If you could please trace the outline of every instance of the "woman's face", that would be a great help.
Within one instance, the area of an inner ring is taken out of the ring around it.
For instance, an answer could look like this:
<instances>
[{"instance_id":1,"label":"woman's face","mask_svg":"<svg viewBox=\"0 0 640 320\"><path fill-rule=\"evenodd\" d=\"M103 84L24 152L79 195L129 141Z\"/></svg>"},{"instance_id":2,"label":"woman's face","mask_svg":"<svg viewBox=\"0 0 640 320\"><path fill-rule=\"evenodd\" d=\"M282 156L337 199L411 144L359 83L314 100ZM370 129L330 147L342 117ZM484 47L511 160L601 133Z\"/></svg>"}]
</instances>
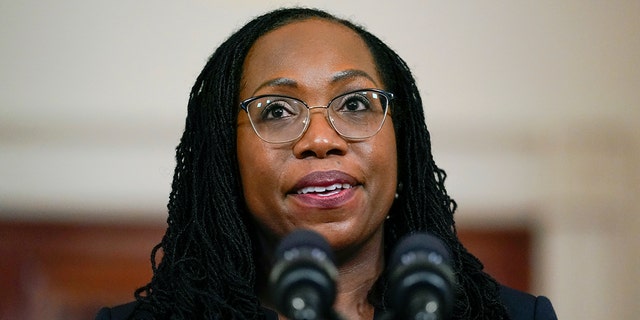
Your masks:
<instances>
[{"instance_id":1,"label":"woman's face","mask_svg":"<svg viewBox=\"0 0 640 320\"><path fill-rule=\"evenodd\" d=\"M368 241L382 241L382 226L393 201L397 183L396 144L392 121L389 115L381 130L375 135L365 140L352 141L339 136L325 118L327 109L319 108L311 111L309 128L299 139L289 143L273 144L261 140L253 130L246 112L240 111L237 124L237 148L239 165L246 204L258 225L271 236L279 239L297 228L309 228L321 233L330 243L335 250L357 248ZM260 95L285 95L305 101L309 106L326 106L331 99L341 94L358 89L373 88L385 89L376 68L373 58L364 41L351 29L336 23L318 19L311 19L286 25L264 35L253 45L244 63L240 100ZM303 194L301 190L310 187L318 187L316 191ZM324 188L335 185L345 186L332 191Z\"/></svg>"}]
</instances>

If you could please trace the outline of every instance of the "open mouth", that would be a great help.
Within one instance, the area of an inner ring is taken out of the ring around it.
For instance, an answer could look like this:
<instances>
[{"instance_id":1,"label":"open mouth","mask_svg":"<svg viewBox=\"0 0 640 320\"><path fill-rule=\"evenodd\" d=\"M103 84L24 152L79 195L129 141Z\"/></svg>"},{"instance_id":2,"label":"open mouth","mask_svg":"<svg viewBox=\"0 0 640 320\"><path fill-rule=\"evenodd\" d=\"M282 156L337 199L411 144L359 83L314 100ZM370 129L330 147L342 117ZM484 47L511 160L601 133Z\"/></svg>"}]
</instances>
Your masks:
<instances>
[{"instance_id":1,"label":"open mouth","mask_svg":"<svg viewBox=\"0 0 640 320\"><path fill-rule=\"evenodd\" d=\"M329 186L309 186L298 190L296 194L317 194L321 196L328 196L333 195L338 193L342 190L352 188L352 185L345 183L336 183Z\"/></svg>"}]
</instances>

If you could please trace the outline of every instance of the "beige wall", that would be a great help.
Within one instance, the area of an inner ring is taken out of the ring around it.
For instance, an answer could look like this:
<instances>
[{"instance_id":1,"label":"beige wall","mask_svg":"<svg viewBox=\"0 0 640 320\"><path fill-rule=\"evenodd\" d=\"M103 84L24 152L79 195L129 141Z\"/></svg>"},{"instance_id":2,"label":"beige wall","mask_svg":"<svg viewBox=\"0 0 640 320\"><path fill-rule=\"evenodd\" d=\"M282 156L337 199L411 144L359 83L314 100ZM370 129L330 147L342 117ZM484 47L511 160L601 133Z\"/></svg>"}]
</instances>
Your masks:
<instances>
[{"instance_id":1,"label":"beige wall","mask_svg":"<svg viewBox=\"0 0 640 320\"><path fill-rule=\"evenodd\" d=\"M458 221L468 225L532 225L536 232L535 292L550 296L561 319L633 319L640 309L635 300L640 294L640 72L640 1L566 1L506 2L489 0L458 4L451 1L394 1L374 4L370 1L311 1L298 3L322 7L360 22L397 50L414 70L426 104L427 122L432 132L436 161L449 172L448 189L460 205ZM5 1L0 8L0 216L9 218L106 220L139 219L163 221L173 166L173 152L183 124L189 87L213 48L251 16L291 1L124 1L96 2L67 0L63 1Z\"/></svg>"}]
</instances>

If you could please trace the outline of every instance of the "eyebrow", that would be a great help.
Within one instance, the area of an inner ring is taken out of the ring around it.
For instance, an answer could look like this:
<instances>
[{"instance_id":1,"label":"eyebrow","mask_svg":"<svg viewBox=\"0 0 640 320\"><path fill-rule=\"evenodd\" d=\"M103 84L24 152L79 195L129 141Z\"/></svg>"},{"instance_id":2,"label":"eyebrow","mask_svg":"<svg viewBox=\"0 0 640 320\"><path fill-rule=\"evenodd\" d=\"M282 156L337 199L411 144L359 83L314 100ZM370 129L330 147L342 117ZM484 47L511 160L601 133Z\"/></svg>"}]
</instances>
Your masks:
<instances>
[{"instance_id":1,"label":"eyebrow","mask_svg":"<svg viewBox=\"0 0 640 320\"><path fill-rule=\"evenodd\" d=\"M347 70L341 71L335 74L332 78L332 83L340 82L341 81L348 80L356 78L366 78L372 82L377 86L380 85L374 79L373 77L364 71L356 69L349 69Z\"/></svg>"},{"instance_id":2,"label":"eyebrow","mask_svg":"<svg viewBox=\"0 0 640 320\"><path fill-rule=\"evenodd\" d=\"M365 78L369 80L378 86L377 82L374 78L364 71L356 69L350 69L338 72L331 77L331 83L335 83L347 80L358 78ZM272 79L266 81L261 84L254 90L253 95L261 89L267 87L290 87L294 88L298 87L298 82L292 79L288 78L281 77Z\"/></svg>"},{"instance_id":3,"label":"eyebrow","mask_svg":"<svg viewBox=\"0 0 640 320\"><path fill-rule=\"evenodd\" d=\"M254 91L252 95L253 95L257 92L263 88L268 87L292 87L294 88L298 86L297 82L295 80L288 78L280 77L282 78L277 78L269 80L266 81L259 85Z\"/></svg>"}]
</instances>

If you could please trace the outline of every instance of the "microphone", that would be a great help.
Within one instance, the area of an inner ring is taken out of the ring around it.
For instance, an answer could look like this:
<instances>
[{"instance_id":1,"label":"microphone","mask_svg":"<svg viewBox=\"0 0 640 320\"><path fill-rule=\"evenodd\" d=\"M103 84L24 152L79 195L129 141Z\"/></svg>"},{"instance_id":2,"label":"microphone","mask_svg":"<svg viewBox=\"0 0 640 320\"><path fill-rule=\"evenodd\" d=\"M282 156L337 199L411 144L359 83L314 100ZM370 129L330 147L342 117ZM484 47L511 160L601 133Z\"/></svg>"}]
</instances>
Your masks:
<instances>
[{"instance_id":1,"label":"microphone","mask_svg":"<svg viewBox=\"0 0 640 320\"><path fill-rule=\"evenodd\" d=\"M450 256L448 251L441 240L432 235L425 233L417 233L405 237L399 242L393 252L390 260L389 295L391 299L390 304L396 319L436 320L447 319L454 305L454 292L455 278L450 265Z\"/></svg>"},{"instance_id":2,"label":"microphone","mask_svg":"<svg viewBox=\"0 0 640 320\"><path fill-rule=\"evenodd\" d=\"M286 236L277 247L275 256L277 260L270 274L269 282L274 303L277 309L289 319L302 320L325 319L330 318L333 311L332 307L336 296L336 280L338 273L334 262L333 253L327 241L319 234L310 230L299 229Z\"/></svg>"}]
</instances>

